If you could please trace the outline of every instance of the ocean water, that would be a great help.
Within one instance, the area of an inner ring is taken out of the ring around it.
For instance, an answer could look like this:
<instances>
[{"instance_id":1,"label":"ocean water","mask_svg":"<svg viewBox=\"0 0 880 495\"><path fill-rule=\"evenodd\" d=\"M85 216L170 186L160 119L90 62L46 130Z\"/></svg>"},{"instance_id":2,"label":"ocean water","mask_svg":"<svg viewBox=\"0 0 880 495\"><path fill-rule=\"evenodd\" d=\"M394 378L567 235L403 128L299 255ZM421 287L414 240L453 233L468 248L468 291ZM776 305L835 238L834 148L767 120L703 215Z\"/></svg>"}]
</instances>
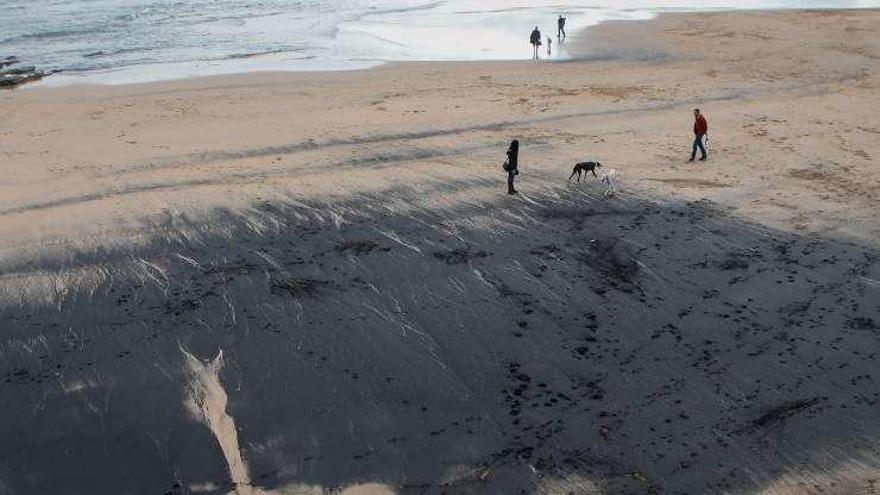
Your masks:
<instances>
[{"instance_id":1,"label":"ocean water","mask_svg":"<svg viewBox=\"0 0 880 495\"><path fill-rule=\"evenodd\" d=\"M0 56L14 55L41 68L61 70L63 75L48 78L56 83L81 82L121 83L262 70L338 70L363 68L389 61L456 61L529 59L528 35L536 24L546 35L555 35L557 15L566 15L568 35L607 20L647 19L661 11L803 8L857 8L880 7L880 0L694 0L584 0L578 1L526 0L0 0ZM552 58L565 59L564 46Z\"/></svg>"}]
</instances>

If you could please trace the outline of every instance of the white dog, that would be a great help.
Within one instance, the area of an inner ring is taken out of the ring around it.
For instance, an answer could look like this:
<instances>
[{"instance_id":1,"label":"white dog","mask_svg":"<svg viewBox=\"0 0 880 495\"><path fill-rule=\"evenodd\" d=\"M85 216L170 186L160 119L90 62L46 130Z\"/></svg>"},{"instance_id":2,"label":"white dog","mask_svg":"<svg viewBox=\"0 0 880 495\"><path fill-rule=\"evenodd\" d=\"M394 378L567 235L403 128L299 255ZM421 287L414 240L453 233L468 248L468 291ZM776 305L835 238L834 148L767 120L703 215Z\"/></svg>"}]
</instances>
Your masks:
<instances>
[{"instance_id":1,"label":"white dog","mask_svg":"<svg viewBox=\"0 0 880 495\"><path fill-rule=\"evenodd\" d=\"M599 182L605 186L605 190L603 196L606 198L615 196L617 192L618 175L615 169L610 169L609 171L602 175Z\"/></svg>"}]
</instances>

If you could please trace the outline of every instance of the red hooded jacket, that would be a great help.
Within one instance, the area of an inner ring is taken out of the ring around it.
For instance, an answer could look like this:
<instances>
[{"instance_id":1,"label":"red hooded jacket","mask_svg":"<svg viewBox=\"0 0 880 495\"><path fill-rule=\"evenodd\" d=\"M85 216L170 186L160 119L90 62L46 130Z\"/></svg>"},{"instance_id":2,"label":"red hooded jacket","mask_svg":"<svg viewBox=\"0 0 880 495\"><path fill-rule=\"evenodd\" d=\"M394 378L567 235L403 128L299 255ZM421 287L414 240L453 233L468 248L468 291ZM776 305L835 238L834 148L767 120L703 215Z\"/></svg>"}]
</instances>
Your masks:
<instances>
[{"instance_id":1,"label":"red hooded jacket","mask_svg":"<svg viewBox=\"0 0 880 495\"><path fill-rule=\"evenodd\" d=\"M708 125L707 121L704 116L701 114L696 117L693 128L695 135L701 136L707 134L708 130Z\"/></svg>"}]
</instances>

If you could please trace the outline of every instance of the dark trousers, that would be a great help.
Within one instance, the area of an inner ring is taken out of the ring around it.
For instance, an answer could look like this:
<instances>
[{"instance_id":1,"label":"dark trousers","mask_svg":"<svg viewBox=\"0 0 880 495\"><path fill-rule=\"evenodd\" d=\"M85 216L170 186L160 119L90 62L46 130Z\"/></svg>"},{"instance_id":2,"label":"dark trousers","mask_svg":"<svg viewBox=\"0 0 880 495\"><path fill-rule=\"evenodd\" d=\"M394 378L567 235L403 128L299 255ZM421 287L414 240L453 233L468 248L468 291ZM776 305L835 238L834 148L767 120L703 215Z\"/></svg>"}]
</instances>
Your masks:
<instances>
[{"instance_id":1,"label":"dark trousers","mask_svg":"<svg viewBox=\"0 0 880 495\"><path fill-rule=\"evenodd\" d=\"M693 144L692 154L690 159L693 160L695 159L698 148L701 152L701 156L703 159L707 158L707 153L703 143L704 135L696 135Z\"/></svg>"},{"instance_id":2,"label":"dark trousers","mask_svg":"<svg viewBox=\"0 0 880 495\"><path fill-rule=\"evenodd\" d=\"M558 29L558 37L561 38L566 36L564 27L560 26Z\"/></svg>"},{"instance_id":3,"label":"dark trousers","mask_svg":"<svg viewBox=\"0 0 880 495\"><path fill-rule=\"evenodd\" d=\"M507 179L508 187L508 191L511 192L515 191L514 186L514 179L518 171L514 170L510 170L509 172L508 170L508 181Z\"/></svg>"}]
</instances>

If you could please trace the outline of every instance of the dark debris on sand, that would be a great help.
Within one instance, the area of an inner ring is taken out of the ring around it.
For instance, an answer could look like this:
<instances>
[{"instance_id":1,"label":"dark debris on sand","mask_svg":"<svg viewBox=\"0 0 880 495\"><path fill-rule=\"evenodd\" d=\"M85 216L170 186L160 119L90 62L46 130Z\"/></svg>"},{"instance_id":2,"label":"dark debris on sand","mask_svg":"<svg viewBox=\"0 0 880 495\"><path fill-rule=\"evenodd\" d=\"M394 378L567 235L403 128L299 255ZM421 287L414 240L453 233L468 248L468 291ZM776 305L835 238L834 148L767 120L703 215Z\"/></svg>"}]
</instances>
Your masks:
<instances>
[{"instance_id":1,"label":"dark debris on sand","mask_svg":"<svg viewBox=\"0 0 880 495\"><path fill-rule=\"evenodd\" d=\"M375 241L367 239L363 239L361 240L350 240L339 242L336 247L337 252L350 252L356 255L362 255L367 254L380 247L379 243Z\"/></svg>"},{"instance_id":2,"label":"dark debris on sand","mask_svg":"<svg viewBox=\"0 0 880 495\"><path fill-rule=\"evenodd\" d=\"M751 422L754 427L765 428L781 423L785 420L818 404L822 401L822 398L816 397L812 398L787 402L773 408L766 412L756 419Z\"/></svg>"},{"instance_id":3,"label":"dark debris on sand","mask_svg":"<svg viewBox=\"0 0 880 495\"><path fill-rule=\"evenodd\" d=\"M437 259L441 260L450 265L464 264L476 259L488 257L488 253L482 250L475 250L466 247L462 248L456 248L451 250L434 252L433 256Z\"/></svg>"},{"instance_id":4,"label":"dark debris on sand","mask_svg":"<svg viewBox=\"0 0 880 495\"><path fill-rule=\"evenodd\" d=\"M299 298L308 297L315 297L320 294L322 290L330 285L328 282L319 280L303 278L299 278L291 276L279 276L274 278L271 283L271 289L273 294L280 295L288 295Z\"/></svg>"}]
</instances>

